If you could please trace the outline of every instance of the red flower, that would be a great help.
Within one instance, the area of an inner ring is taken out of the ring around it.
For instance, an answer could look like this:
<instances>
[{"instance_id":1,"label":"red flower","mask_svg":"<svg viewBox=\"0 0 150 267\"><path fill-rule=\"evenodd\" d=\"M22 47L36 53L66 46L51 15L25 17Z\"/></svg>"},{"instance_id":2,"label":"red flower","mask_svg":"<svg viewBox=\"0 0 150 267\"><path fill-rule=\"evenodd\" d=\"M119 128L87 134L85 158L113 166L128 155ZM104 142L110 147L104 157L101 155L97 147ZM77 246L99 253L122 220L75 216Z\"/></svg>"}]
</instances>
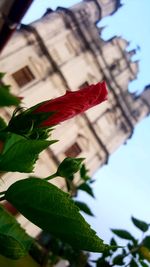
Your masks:
<instances>
[{"instance_id":1,"label":"red flower","mask_svg":"<svg viewBox=\"0 0 150 267\"><path fill-rule=\"evenodd\" d=\"M77 91L72 92L67 90L66 94L55 99L49 100L44 102L40 104L34 109L33 113L35 114L43 112L43 113L50 112L54 112L54 114L52 115L41 124L41 126L52 126L69 119L99 104L107 99L107 93L108 95L106 84L103 80L103 82L95 84L96 85L91 85Z\"/></svg>"}]
</instances>

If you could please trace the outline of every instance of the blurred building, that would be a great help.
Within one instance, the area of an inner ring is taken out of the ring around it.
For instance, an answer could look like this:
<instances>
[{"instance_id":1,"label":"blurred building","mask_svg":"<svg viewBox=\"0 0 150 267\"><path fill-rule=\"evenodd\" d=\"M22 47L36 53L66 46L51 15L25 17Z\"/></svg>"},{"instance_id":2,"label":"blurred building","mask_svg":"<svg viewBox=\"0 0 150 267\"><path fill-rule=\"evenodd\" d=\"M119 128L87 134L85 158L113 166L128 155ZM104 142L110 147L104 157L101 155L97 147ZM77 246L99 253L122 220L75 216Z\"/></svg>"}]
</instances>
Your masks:
<instances>
[{"instance_id":1,"label":"blurred building","mask_svg":"<svg viewBox=\"0 0 150 267\"><path fill-rule=\"evenodd\" d=\"M2 53L0 57L0 72L7 72L3 80L6 84L10 84L14 93L24 97L23 106L29 107L41 101L48 99L57 97L64 94L66 90L77 90L89 84L96 83L106 79L109 91L109 100L104 103L89 110L84 114L74 118L57 126L52 137L61 140L42 153L35 170L36 174L40 177L45 177L56 171L56 167L66 156L77 157L85 157L86 166L90 171L91 175L100 167L108 163L109 157L119 146L125 143L132 136L135 125L149 114L150 110L150 89L148 85L144 90L142 94L138 96L133 93L129 93L128 86L131 81L137 78L138 68L138 62L132 62L132 56L136 51L126 51L129 43L120 37L115 36L108 41L104 41L101 37L102 28L97 27L97 23L104 17L113 14L120 6L120 0L85 0L69 9L58 7L55 12L50 9L48 9L42 18L29 25L21 25L20 29L15 33ZM30 234L36 235L39 229L33 230L32 224L30 224L20 215L19 220L27 229ZM14 180L13 174L7 174L4 178L4 182L1 186L3 190L9 186ZM8 119L12 110L6 109L2 114ZM16 180L25 177L18 173L14 175ZM59 187L63 186L63 182L60 178Z\"/></svg>"}]
</instances>

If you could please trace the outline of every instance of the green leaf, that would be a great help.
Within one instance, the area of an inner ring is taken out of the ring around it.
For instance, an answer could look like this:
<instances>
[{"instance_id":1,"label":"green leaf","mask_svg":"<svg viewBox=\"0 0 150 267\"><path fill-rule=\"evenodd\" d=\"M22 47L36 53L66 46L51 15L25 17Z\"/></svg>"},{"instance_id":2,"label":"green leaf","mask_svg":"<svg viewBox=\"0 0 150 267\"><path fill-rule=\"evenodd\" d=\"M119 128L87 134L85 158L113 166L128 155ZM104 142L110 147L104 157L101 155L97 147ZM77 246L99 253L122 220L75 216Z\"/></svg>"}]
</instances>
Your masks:
<instances>
[{"instance_id":1,"label":"green leaf","mask_svg":"<svg viewBox=\"0 0 150 267\"><path fill-rule=\"evenodd\" d=\"M21 135L26 136L31 139L46 139L49 137L50 133L53 129L53 127L41 127L42 122L46 120L48 118L53 115L54 112L45 112L47 113L42 112L35 114L33 113L32 115L33 108L31 108L29 109L24 111L23 109L19 109L14 112L14 114L9 122L7 129L10 133L11 132Z\"/></svg>"},{"instance_id":2,"label":"green leaf","mask_svg":"<svg viewBox=\"0 0 150 267\"><path fill-rule=\"evenodd\" d=\"M6 126L6 124L3 118L1 116L0 119L0 130L4 129Z\"/></svg>"},{"instance_id":3,"label":"green leaf","mask_svg":"<svg viewBox=\"0 0 150 267\"><path fill-rule=\"evenodd\" d=\"M139 229L144 232L146 232L148 230L149 226L148 224L143 221L137 219L133 217L131 217L131 219L134 225Z\"/></svg>"},{"instance_id":4,"label":"green leaf","mask_svg":"<svg viewBox=\"0 0 150 267\"><path fill-rule=\"evenodd\" d=\"M90 181L89 179L89 183L91 184L95 183L96 180L95 179L91 179L89 176Z\"/></svg>"},{"instance_id":5,"label":"green leaf","mask_svg":"<svg viewBox=\"0 0 150 267\"><path fill-rule=\"evenodd\" d=\"M104 260L106 259L100 258L96 261L96 267L109 267L113 266L111 265L106 261Z\"/></svg>"},{"instance_id":6,"label":"green leaf","mask_svg":"<svg viewBox=\"0 0 150 267\"><path fill-rule=\"evenodd\" d=\"M38 154L45 149L55 141L35 140L29 140L21 136L14 134L10 134L5 144L5 146L3 152L0 156L0 170L3 171L9 171L28 172L32 172L36 161L38 158Z\"/></svg>"},{"instance_id":7,"label":"green leaf","mask_svg":"<svg viewBox=\"0 0 150 267\"><path fill-rule=\"evenodd\" d=\"M117 243L114 238L111 238L110 243L111 246L117 246Z\"/></svg>"},{"instance_id":8,"label":"green leaf","mask_svg":"<svg viewBox=\"0 0 150 267\"><path fill-rule=\"evenodd\" d=\"M5 75L5 73L0 72L0 81Z\"/></svg>"},{"instance_id":9,"label":"green leaf","mask_svg":"<svg viewBox=\"0 0 150 267\"><path fill-rule=\"evenodd\" d=\"M6 257L13 259L18 259L26 255L28 252L30 248L32 243L33 243L33 239L26 234L14 217L7 212L0 205L0 254Z\"/></svg>"},{"instance_id":10,"label":"green leaf","mask_svg":"<svg viewBox=\"0 0 150 267\"><path fill-rule=\"evenodd\" d=\"M13 134L8 133L7 136L6 143L5 141L3 152L2 154L5 154L7 151L8 150L12 147L11 146L15 145L17 142L24 140L27 140L25 138L19 135Z\"/></svg>"},{"instance_id":11,"label":"green leaf","mask_svg":"<svg viewBox=\"0 0 150 267\"><path fill-rule=\"evenodd\" d=\"M134 246L129 243L127 245L128 250L132 250Z\"/></svg>"},{"instance_id":12,"label":"green leaf","mask_svg":"<svg viewBox=\"0 0 150 267\"><path fill-rule=\"evenodd\" d=\"M40 266L28 253L26 256L16 260L5 257L1 255L0 256L0 266L3 267L40 267Z\"/></svg>"},{"instance_id":13,"label":"green leaf","mask_svg":"<svg viewBox=\"0 0 150 267\"><path fill-rule=\"evenodd\" d=\"M142 243L143 245L144 246L150 250L150 236L146 236L143 241Z\"/></svg>"},{"instance_id":14,"label":"green leaf","mask_svg":"<svg viewBox=\"0 0 150 267\"><path fill-rule=\"evenodd\" d=\"M0 107L9 106L15 106L19 105L20 101L21 100L17 97L13 95L9 92L10 88L10 86L6 85L4 85L0 84Z\"/></svg>"},{"instance_id":15,"label":"green leaf","mask_svg":"<svg viewBox=\"0 0 150 267\"><path fill-rule=\"evenodd\" d=\"M86 203L78 201L74 201L76 205L77 205L80 210L91 216L94 216L92 212L89 207L88 207Z\"/></svg>"},{"instance_id":16,"label":"green leaf","mask_svg":"<svg viewBox=\"0 0 150 267\"><path fill-rule=\"evenodd\" d=\"M123 239L135 241L134 237L127 231L125 230L111 229L112 232L119 237Z\"/></svg>"},{"instance_id":17,"label":"green leaf","mask_svg":"<svg viewBox=\"0 0 150 267\"><path fill-rule=\"evenodd\" d=\"M109 251L108 249L106 250L102 253L102 257L103 259L106 258L110 257L112 254L112 250L111 252L112 248L113 247L109 247Z\"/></svg>"},{"instance_id":18,"label":"green leaf","mask_svg":"<svg viewBox=\"0 0 150 267\"><path fill-rule=\"evenodd\" d=\"M132 258L132 259L129 266L132 267L139 267L139 266L136 261Z\"/></svg>"},{"instance_id":19,"label":"green leaf","mask_svg":"<svg viewBox=\"0 0 150 267\"><path fill-rule=\"evenodd\" d=\"M142 267L149 267L149 264L145 263L144 261L140 260L140 265L141 263Z\"/></svg>"},{"instance_id":20,"label":"green leaf","mask_svg":"<svg viewBox=\"0 0 150 267\"><path fill-rule=\"evenodd\" d=\"M125 255L119 254L121 255L117 255L113 260L113 264L116 265L120 265L118 266L122 265L120 266L124 265L124 260L123 262L124 256Z\"/></svg>"},{"instance_id":21,"label":"green leaf","mask_svg":"<svg viewBox=\"0 0 150 267\"><path fill-rule=\"evenodd\" d=\"M110 243L111 246L115 248L110 249L113 251L116 251L118 249L117 245L118 247L117 243L114 238L111 238Z\"/></svg>"},{"instance_id":22,"label":"green leaf","mask_svg":"<svg viewBox=\"0 0 150 267\"><path fill-rule=\"evenodd\" d=\"M92 188L86 183L82 183L81 185L76 188L79 190L80 190L84 191L93 197L94 197L94 194Z\"/></svg>"},{"instance_id":23,"label":"green leaf","mask_svg":"<svg viewBox=\"0 0 150 267\"><path fill-rule=\"evenodd\" d=\"M88 170L88 168L87 170L85 164L82 164L82 165L80 169L80 175L81 179L85 180L83 181L87 181L91 178L87 175Z\"/></svg>"},{"instance_id":24,"label":"green leaf","mask_svg":"<svg viewBox=\"0 0 150 267\"><path fill-rule=\"evenodd\" d=\"M65 178L72 176L73 174L80 170L82 161L85 159L81 158L74 158L68 157L64 159L60 164L57 170L57 175Z\"/></svg>"},{"instance_id":25,"label":"green leaf","mask_svg":"<svg viewBox=\"0 0 150 267\"><path fill-rule=\"evenodd\" d=\"M11 185L7 191L5 197L13 206L27 218L32 222L44 230L57 237L70 244L74 247L78 249L88 250L95 252L101 252L108 248L108 245L104 245L102 240L96 235L95 231L91 229L89 225L81 215L78 208L68 194L59 189L55 186L42 179L31 177L30 178L18 181Z\"/></svg>"},{"instance_id":26,"label":"green leaf","mask_svg":"<svg viewBox=\"0 0 150 267\"><path fill-rule=\"evenodd\" d=\"M5 122L1 116L0 118L0 141L2 148L3 146L3 145L7 137L7 133L5 132L4 131L4 130L6 127L7 126ZM1 153L1 148L0 151Z\"/></svg>"}]
</instances>

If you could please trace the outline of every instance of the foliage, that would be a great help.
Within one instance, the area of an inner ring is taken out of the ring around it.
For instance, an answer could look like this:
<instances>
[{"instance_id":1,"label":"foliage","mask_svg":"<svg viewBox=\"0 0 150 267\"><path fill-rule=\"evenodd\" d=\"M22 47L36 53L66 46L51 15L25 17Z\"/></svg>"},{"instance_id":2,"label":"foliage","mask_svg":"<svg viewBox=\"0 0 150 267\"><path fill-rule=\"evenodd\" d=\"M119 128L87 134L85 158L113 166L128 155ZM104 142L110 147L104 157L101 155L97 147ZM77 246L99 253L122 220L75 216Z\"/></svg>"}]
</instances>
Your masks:
<instances>
[{"instance_id":1,"label":"foliage","mask_svg":"<svg viewBox=\"0 0 150 267\"><path fill-rule=\"evenodd\" d=\"M33 244L33 239L27 235L23 229L21 228L19 224L13 216L7 212L0 206L0 254L2 254L2 255L12 259L17 259L21 257L25 256L26 252L30 249L32 242Z\"/></svg>"},{"instance_id":2,"label":"foliage","mask_svg":"<svg viewBox=\"0 0 150 267\"><path fill-rule=\"evenodd\" d=\"M8 85L4 85L1 81L1 79L0 81L0 107L11 106L18 106L20 102L20 99L19 98L15 96L10 93L10 86ZM0 79L2 78L2 75L0 75Z\"/></svg>"},{"instance_id":3,"label":"foliage","mask_svg":"<svg viewBox=\"0 0 150 267\"><path fill-rule=\"evenodd\" d=\"M82 162L85 159L81 158L72 158L66 157L68 158L65 158L59 166L57 170L57 176L62 176L60 177L68 178L68 179L73 175L80 170Z\"/></svg>"},{"instance_id":4,"label":"foliage","mask_svg":"<svg viewBox=\"0 0 150 267\"><path fill-rule=\"evenodd\" d=\"M91 216L93 216L93 214L89 207L88 207L86 203L79 201L75 201L75 203L79 208L80 210Z\"/></svg>"},{"instance_id":5,"label":"foliage","mask_svg":"<svg viewBox=\"0 0 150 267\"><path fill-rule=\"evenodd\" d=\"M53 245L50 252L49 250L47 260L51 259L52 265L58 257L54 252L54 244L58 247L56 244L62 244L64 253L62 257L66 258L71 262L72 266L84 266L87 262L88 254L81 250L97 252L102 252L108 249L108 245L103 244L103 241L96 234L80 213L82 211L92 216L92 212L85 202L80 202L76 200L78 190L83 190L92 196L94 196L90 183L90 178L87 173L88 171L83 162L84 158L71 158L67 157L59 165L55 173L42 179L38 177L30 176L23 180L20 176L20 180L14 183L4 192L0 192L0 201L8 201L22 214L28 219L42 229L48 232L53 239ZM56 141L50 139L51 133L54 129L50 124L45 126L43 122L51 121L58 109L50 110L46 110L47 102L41 103L26 110L20 107L20 99L10 93L10 86L4 85L2 79L0 82L0 107L11 106L17 106L8 124L0 117L0 172L1 176L7 172L32 173L40 153L51 145ZM24 261L30 261L29 266L38 266L31 262L29 254L37 259L43 250L39 249L36 240L27 235L13 216L0 206L0 252L1 256L0 261L5 266L9 260L14 260L9 265L15 266L15 261L23 259L22 265ZM80 101L74 102L72 108L81 112L105 100L107 92L105 83L98 83L95 88L103 94L98 99L91 104L92 91L91 88L73 94L78 100L83 93L87 95L86 99L82 97L82 107ZM56 177L65 180L68 193L64 192L48 181ZM57 103L69 99L65 96L52 101L48 101L48 105L53 102L57 105ZM79 177L78 183L74 180L77 172ZM88 99L88 90L91 96ZM66 112L65 119L69 118ZM42 112L37 109L42 107ZM0 74L0 80L4 77ZM63 114L60 114L62 120L63 118ZM86 100L86 105L83 104ZM65 103L62 103L63 108ZM48 109L51 109L49 105Z\"/></svg>"},{"instance_id":6,"label":"foliage","mask_svg":"<svg viewBox=\"0 0 150 267\"><path fill-rule=\"evenodd\" d=\"M94 198L94 193L91 185L94 181L89 176L83 158L76 158L66 157L59 165L55 173L43 178L31 176L13 183L5 192L0 192L0 201L8 201L22 214L28 219L42 229L46 235L46 242L42 243L43 239L38 241L43 245L40 247L36 240L30 237L22 228L14 217L10 214L0 205L0 263L4 266L12 266L17 267L24 266L33 267L46 266L53 266L62 258L67 259L72 267L91 267L91 262L89 258L89 254L84 251L100 252L101 256L97 260L93 261L96 267L110 267L114 266L145 267L150 266L150 236L148 232L150 224L133 217L131 219L135 227L142 232L142 236L139 240L126 230L120 229L112 229L113 233L116 237L112 237L110 241L110 245L105 245L102 239L97 236L95 232L85 220L80 212L83 212L93 217L93 213L86 203L77 200L78 191L83 191ZM59 102L68 99L66 95L58 100L41 103L29 109L25 110L18 106L8 124L0 117L0 175L9 172L32 173L40 153L51 145L56 141L50 139L51 133L54 129L51 124L53 120L52 116L56 115L57 120L63 121L63 114L58 118L57 109L51 110L50 103L56 103L57 107ZM9 106L16 106L20 105L20 99L10 93L10 87L4 84L0 80L0 107ZM66 193L48 181L56 177L64 178L68 192ZM118 246L117 238L123 239L127 242L126 246ZM66 112L65 119L70 118ZM74 109L78 103L73 103ZM0 74L1 80L4 74ZM61 109L64 110L64 102ZM84 106L78 108L84 110ZM78 174L78 180L76 180L76 174ZM100 85L97 84L98 91ZM90 88L90 97L92 92ZM42 248L45 247L46 251Z\"/></svg>"},{"instance_id":7,"label":"foliage","mask_svg":"<svg viewBox=\"0 0 150 267\"><path fill-rule=\"evenodd\" d=\"M112 231L115 235L116 236L122 239L128 240L128 241L125 246L123 244L123 248L119 248L117 242L114 237L110 240L110 246L112 246L108 252L106 252L102 253L101 257L96 261L96 267L103 266L114 266L143 267L141 266L146 267L150 266L150 235L146 235L149 229L150 225L150 224L147 223L136 218L132 217L131 220L135 227L142 231L142 236L138 239L136 238L127 231L126 230L114 229ZM114 248L112 247L115 246Z\"/></svg>"},{"instance_id":8,"label":"foliage","mask_svg":"<svg viewBox=\"0 0 150 267\"><path fill-rule=\"evenodd\" d=\"M103 244L102 240L97 237L95 233L85 221L83 217L80 215L79 210L76 206L71 199L68 194L59 189L55 186L40 178L30 177L30 178L18 181L11 186L10 187L5 194L5 198L16 207L18 211L31 221L42 229L67 242L76 248L86 250L98 252L102 251L107 247Z\"/></svg>"},{"instance_id":9,"label":"foliage","mask_svg":"<svg viewBox=\"0 0 150 267\"><path fill-rule=\"evenodd\" d=\"M13 172L15 171L28 173L33 171L34 165L38 158L38 154L54 142L55 141L41 140L31 140L19 135L9 133L7 136L3 150L1 154L0 155L0 170L3 171L9 171Z\"/></svg>"}]
</instances>

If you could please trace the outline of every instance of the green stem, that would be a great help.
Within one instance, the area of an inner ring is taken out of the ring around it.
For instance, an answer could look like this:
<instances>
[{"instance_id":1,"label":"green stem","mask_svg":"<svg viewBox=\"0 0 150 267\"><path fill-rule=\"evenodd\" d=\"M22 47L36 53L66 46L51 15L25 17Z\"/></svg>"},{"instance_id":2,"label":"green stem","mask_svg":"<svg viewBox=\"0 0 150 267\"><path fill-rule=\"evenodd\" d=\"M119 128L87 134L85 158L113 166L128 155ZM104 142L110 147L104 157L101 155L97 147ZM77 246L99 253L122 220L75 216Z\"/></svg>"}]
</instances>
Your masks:
<instances>
[{"instance_id":1,"label":"green stem","mask_svg":"<svg viewBox=\"0 0 150 267\"><path fill-rule=\"evenodd\" d=\"M58 176L57 173L57 172L43 179L47 181L57 177Z\"/></svg>"}]
</instances>

